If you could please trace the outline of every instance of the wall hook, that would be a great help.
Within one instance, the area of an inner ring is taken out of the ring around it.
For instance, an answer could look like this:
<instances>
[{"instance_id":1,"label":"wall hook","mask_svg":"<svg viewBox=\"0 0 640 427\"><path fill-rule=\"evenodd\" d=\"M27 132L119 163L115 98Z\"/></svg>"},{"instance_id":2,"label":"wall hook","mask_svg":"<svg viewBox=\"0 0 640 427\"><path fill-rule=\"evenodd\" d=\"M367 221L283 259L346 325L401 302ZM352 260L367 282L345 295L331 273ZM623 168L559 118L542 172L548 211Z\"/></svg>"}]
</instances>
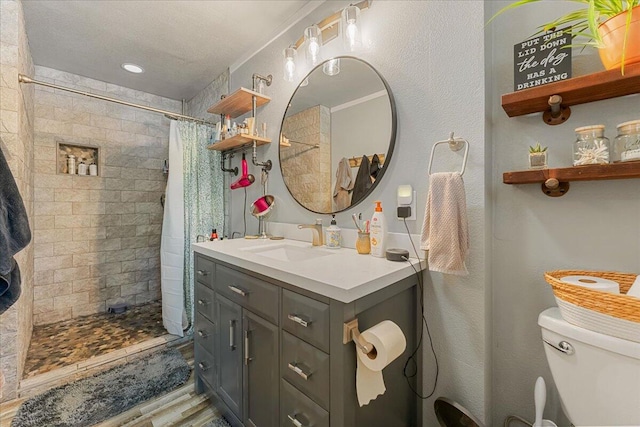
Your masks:
<instances>
[{"instance_id":1,"label":"wall hook","mask_svg":"<svg viewBox=\"0 0 640 427\"><path fill-rule=\"evenodd\" d=\"M221 170L224 172L228 172L233 173L234 177L238 175L238 168L237 166L233 168L226 168L225 165L225 160L227 156L227 154L226 153L222 153L221 158ZM233 158L233 153L229 153L228 156L230 159Z\"/></svg>"},{"instance_id":2,"label":"wall hook","mask_svg":"<svg viewBox=\"0 0 640 427\"><path fill-rule=\"evenodd\" d=\"M546 124L551 125L556 125L564 123L570 117L571 113L571 108L561 105L562 101L562 97L559 95L551 95L548 101L548 105L551 107L543 113L543 120Z\"/></svg>"}]
</instances>

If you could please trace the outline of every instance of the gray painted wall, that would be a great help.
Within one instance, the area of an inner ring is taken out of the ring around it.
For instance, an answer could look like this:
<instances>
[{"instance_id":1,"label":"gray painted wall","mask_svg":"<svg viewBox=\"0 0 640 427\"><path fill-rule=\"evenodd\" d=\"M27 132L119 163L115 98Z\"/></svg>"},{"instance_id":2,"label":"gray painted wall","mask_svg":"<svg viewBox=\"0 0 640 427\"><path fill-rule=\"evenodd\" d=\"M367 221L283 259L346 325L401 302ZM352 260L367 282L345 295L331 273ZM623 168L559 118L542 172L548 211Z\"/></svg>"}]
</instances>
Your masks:
<instances>
[{"instance_id":1,"label":"gray painted wall","mask_svg":"<svg viewBox=\"0 0 640 427\"><path fill-rule=\"evenodd\" d=\"M537 142L549 146L549 162L552 167L571 166L572 143L575 139L574 128L591 124L605 124L607 137L614 139L617 124L640 117L640 95L635 95L571 107L572 115L566 124L555 126L544 125L540 114L511 118L507 117L500 105L500 96L513 90L512 63L513 45L530 37L539 25L559 16L572 5L553 1L523 7L500 17L490 25L493 56L487 60L486 67L493 70L491 101L493 160L492 166L493 176L493 287L493 401L495 426L502 422L506 414L512 412L533 420L533 388L537 376L543 376L547 383L548 399L544 418L554 419L560 425L566 425L544 353L536 318L545 308L556 305L550 288L543 279L543 271L566 268L640 272L640 187L637 180L586 182L572 183L568 194L560 198L545 197L537 185L510 186L502 184L502 172L526 168L528 146ZM582 75L603 69L595 50L574 49L573 76ZM511 2L488 2L493 12Z\"/></svg>"},{"instance_id":2,"label":"gray painted wall","mask_svg":"<svg viewBox=\"0 0 640 427\"><path fill-rule=\"evenodd\" d=\"M437 273L426 273L425 307L440 365L440 377L435 396L425 401L426 425L437 425L432 409L434 397L447 396L460 402L490 425L488 382L490 365L487 356L487 286L488 254L485 250L487 205L485 179L485 99L484 88L483 3L462 1L395 2L379 1L361 14L372 45L358 56L372 64L388 81L397 103L398 127L396 151L389 163L389 170L375 190L362 204L337 215L338 224L344 228L352 228L350 214L361 211L366 218L373 214L373 200L382 200L391 232L404 232L404 225L393 218L398 184L411 184L418 192L418 219L423 217L428 187L427 168L431 146L436 141L447 138L452 130L472 143L465 177L472 247L468 262L470 277L445 277ZM349 3L333 1L324 4L253 57L230 75L230 90L250 85L252 73L273 74L275 82L265 90L273 101L259 110L258 122L268 122L268 137L277 142L282 116L296 85L282 79L282 49L297 40L305 28ZM292 199L284 185L278 163L278 145L273 143L258 149L259 160L272 159L274 167L269 179L268 192L275 195L277 206L270 220L289 223L310 223L317 216L303 209ZM461 153L453 153L445 149L437 154L436 171L457 170L461 163ZM244 192L232 191L232 230L242 231ZM425 349L425 388L430 391L434 375L433 358ZM326 58L343 53L341 41L337 40L325 46ZM255 184L248 188L248 205L261 194L261 187ZM257 233L257 221L248 215L248 233ZM420 233L422 220L408 223L411 233ZM250 167L251 172L259 176L259 168ZM328 226L330 217L325 214L323 223Z\"/></svg>"}]
</instances>

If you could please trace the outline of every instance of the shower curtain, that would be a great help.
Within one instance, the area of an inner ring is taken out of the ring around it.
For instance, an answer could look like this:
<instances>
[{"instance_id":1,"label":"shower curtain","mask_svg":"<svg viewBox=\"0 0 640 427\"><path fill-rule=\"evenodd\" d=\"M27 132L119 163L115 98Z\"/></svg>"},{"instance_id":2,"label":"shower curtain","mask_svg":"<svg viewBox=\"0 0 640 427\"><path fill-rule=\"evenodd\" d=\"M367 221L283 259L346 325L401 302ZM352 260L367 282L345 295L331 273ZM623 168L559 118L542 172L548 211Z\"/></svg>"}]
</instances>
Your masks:
<instances>
[{"instance_id":1,"label":"shower curtain","mask_svg":"<svg viewBox=\"0 0 640 427\"><path fill-rule=\"evenodd\" d=\"M161 278L163 323L168 332L175 335L183 336L185 331L189 334L193 326L194 300L194 269L191 245L199 234L208 236L212 229L216 228L221 236L224 232L223 227L224 214L223 203L223 173L220 168L220 152L205 149L211 129L206 126L188 122L171 121L170 128L169 155L169 176L167 185L161 244Z\"/></svg>"}]
</instances>

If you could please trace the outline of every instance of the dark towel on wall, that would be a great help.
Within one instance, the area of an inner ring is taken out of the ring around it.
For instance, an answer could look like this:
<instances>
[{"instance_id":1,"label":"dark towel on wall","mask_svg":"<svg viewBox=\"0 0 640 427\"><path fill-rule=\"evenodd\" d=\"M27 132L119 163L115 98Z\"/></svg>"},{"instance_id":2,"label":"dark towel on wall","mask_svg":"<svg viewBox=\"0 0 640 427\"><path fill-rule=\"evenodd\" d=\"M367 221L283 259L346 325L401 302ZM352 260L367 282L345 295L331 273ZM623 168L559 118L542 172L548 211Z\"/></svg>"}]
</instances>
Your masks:
<instances>
[{"instance_id":1,"label":"dark towel on wall","mask_svg":"<svg viewBox=\"0 0 640 427\"><path fill-rule=\"evenodd\" d=\"M370 170L371 164L367 156L365 154L362 158L356 177L354 186L353 187L351 203L352 206L359 202L367 193L369 189L372 185L371 174Z\"/></svg>"},{"instance_id":2,"label":"dark towel on wall","mask_svg":"<svg viewBox=\"0 0 640 427\"><path fill-rule=\"evenodd\" d=\"M31 239L31 231L29 226L27 214L23 201L2 150L0 148L0 315L19 299L21 291L20 284L20 272L18 266L13 257L18 252L28 245Z\"/></svg>"}]
</instances>

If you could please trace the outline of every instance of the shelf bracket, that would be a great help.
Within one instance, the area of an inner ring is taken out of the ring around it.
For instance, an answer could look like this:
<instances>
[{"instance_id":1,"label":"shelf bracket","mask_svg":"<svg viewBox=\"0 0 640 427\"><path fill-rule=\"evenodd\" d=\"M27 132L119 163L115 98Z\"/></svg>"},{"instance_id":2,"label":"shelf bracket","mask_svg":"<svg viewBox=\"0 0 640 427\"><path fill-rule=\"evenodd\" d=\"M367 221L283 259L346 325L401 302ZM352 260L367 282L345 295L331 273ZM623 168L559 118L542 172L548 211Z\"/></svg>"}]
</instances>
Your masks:
<instances>
[{"instance_id":1,"label":"shelf bracket","mask_svg":"<svg viewBox=\"0 0 640 427\"><path fill-rule=\"evenodd\" d=\"M560 197L564 195L569 191L570 183L568 182L561 182L555 178L548 178L545 182L541 184L541 189L544 194L550 197Z\"/></svg>"},{"instance_id":2,"label":"shelf bracket","mask_svg":"<svg viewBox=\"0 0 640 427\"><path fill-rule=\"evenodd\" d=\"M567 121L571 114L571 110L570 107L562 106L562 97L559 95L553 95L549 97L548 104L550 108L543 113L543 120L546 124L551 125L556 125L561 124Z\"/></svg>"}]
</instances>

